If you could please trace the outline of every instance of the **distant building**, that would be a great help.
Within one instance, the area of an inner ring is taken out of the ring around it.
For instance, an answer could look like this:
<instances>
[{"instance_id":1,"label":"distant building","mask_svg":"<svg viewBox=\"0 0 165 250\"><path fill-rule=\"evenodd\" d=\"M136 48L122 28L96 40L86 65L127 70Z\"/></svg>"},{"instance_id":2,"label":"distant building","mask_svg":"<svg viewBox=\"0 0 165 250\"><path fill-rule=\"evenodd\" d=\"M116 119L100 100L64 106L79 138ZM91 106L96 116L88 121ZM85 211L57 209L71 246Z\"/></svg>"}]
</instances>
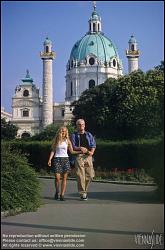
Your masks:
<instances>
[{"instance_id":1,"label":"distant building","mask_svg":"<svg viewBox=\"0 0 165 250\"><path fill-rule=\"evenodd\" d=\"M1 107L1 119L5 118L6 122L13 120L12 119L12 114L7 112L6 112L4 107Z\"/></svg>"},{"instance_id":2,"label":"distant building","mask_svg":"<svg viewBox=\"0 0 165 250\"><path fill-rule=\"evenodd\" d=\"M12 107L13 113L12 118L12 122L19 127L18 132L18 137L31 136L39 132L48 125L53 123L56 124L66 124L70 122L73 116L72 113L72 108L70 105L73 100L78 100L84 90L88 89L101 84L110 77L117 78L123 75L123 66L118 54L117 49L110 39L106 37L102 31L101 17L96 10L96 4L94 4L93 11L89 20L89 28L87 33L74 44L70 54L70 56L66 66L66 84L65 101L61 103L53 103L53 80L52 65L55 58L55 54L52 50L52 42L48 37L44 42L44 50L39 54L43 62L43 70L42 99L39 95L39 90L34 83L32 78L31 78L28 69L25 77L15 90L15 94L12 99ZM129 49L125 51L128 59L129 73L138 69L139 50L137 48L137 43L135 37L131 36L129 43Z\"/></svg>"}]
</instances>

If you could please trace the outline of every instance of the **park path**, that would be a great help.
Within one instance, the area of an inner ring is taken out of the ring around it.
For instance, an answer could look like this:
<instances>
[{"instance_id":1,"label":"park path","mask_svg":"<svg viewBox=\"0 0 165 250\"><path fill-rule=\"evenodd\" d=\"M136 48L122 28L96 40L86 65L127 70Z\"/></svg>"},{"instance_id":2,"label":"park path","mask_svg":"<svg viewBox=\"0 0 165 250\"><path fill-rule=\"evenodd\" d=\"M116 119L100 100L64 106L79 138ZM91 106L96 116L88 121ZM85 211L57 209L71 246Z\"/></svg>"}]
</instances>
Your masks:
<instances>
[{"instance_id":1,"label":"park path","mask_svg":"<svg viewBox=\"0 0 165 250\"><path fill-rule=\"evenodd\" d=\"M57 248L62 249L132 249L141 248L164 249L163 238L164 226L164 204L157 202L154 198L154 186L130 185L92 182L89 191L89 199L86 201L80 201L77 191L77 186L76 181L68 180L66 194L66 202L57 201L53 199L54 191L54 179L40 179L42 184L42 189L43 205L35 212L24 213L8 217L2 217L1 224L2 243L1 248L14 248L31 249L38 248L53 249Z\"/></svg>"}]
</instances>

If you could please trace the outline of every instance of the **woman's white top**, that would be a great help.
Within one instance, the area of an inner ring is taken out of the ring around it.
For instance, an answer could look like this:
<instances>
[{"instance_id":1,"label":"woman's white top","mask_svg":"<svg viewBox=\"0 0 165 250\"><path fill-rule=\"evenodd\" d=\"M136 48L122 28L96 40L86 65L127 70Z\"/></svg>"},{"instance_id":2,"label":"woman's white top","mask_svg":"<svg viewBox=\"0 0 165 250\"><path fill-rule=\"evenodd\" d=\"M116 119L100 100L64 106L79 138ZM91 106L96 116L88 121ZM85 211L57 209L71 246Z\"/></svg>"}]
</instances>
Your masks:
<instances>
[{"instance_id":1,"label":"woman's white top","mask_svg":"<svg viewBox=\"0 0 165 250\"><path fill-rule=\"evenodd\" d=\"M67 141L68 140L64 141L56 146L55 158L56 157L68 157L68 155L67 151L68 145Z\"/></svg>"}]
</instances>

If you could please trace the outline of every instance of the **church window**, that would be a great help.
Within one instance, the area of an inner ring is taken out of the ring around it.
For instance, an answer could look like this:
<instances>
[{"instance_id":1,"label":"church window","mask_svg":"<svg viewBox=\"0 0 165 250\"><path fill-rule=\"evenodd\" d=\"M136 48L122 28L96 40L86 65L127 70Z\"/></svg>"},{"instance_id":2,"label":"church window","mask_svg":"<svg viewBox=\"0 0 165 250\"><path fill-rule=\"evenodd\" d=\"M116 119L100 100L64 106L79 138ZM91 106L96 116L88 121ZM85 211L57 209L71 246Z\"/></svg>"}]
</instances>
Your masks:
<instances>
[{"instance_id":1,"label":"church window","mask_svg":"<svg viewBox=\"0 0 165 250\"><path fill-rule=\"evenodd\" d=\"M93 32L96 32L96 25L97 24L93 23Z\"/></svg>"},{"instance_id":2,"label":"church window","mask_svg":"<svg viewBox=\"0 0 165 250\"><path fill-rule=\"evenodd\" d=\"M49 46L46 46L46 53L50 52L49 51Z\"/></svg>"},{"instance_id":3,"label":"church window","mask_svg":"<svg viewBox=\"0 0 165 250\"><path fill-rule=\"evenodd\" d=\"M73 95L73 83L71 82L70 86L71 96Z\"/></svg>"},{"instance_id":4,"label":"church window","mask_svg":"<svg viewBox=\"0 0 165 250\"><path fill-rule=\"evenodd\" d=\"M73 68L73 59L71 62L71 68Z\"/></svg>"},{"instance_id":5,"label":"church window","mask_svg":"<svg viewBox=\"0 0 165 250\"><path fill-rule=\"evenodd\" d=\"M92 56L89 60L89 64L92 65L95 63L95 60Z\"/></svg>"},{"instance_id":6,"label":"church window","mask_svg":"<svg viewBox=\"0 0 165 250\"><path fill-rule=\"evenodd\" d=\"M133 43L131 46L131 50L134 51L135 50L134 45Z\"/></svg>"},{"instance_id":7,"label":"church window","mask_svg":"<svg viewBox=\"0 0 165 250\"><path fill-rule=\"evenodd\" d=\"M100 26L98 22L98 32L100 30Z\"/></svg>"},{"instance_id":8,"label":"church window","mask_svg":"<svg viewBox=\"0 0 165 250\"><path fill-rule=\"evenodd\" d=\"M92 41L88 44L91 46L95 45L94 44L94 42Z\"/></svg>"},{"instance_id":9,"label":"church window","mask_svg":"<svg viewBox=\"0 0 165 250\"><path fill-rule=\"evenodd\" d=\"M117 60L113 59L113 67L116 67L116 61Z\"/></svg>"},{"instance_id":10,"label":"church window","mask_svg":"<svg viewBox=\"0 0 165 250\"><path fill-rule=\"evenodd\" d=\"M29 117L29 110L23 110L23 117Z\"/></svg>"},{"instance_id":11,"label":"church window","mask_svg":"<svg viewBox=\"0 0 165 250\"><path fill-rule=\"evenodd\" d=\"M92 78L89 82L89 88L93 88L95 86L95 82Z\"/></svg>"},{"instance_id":12,"label":"church window","mask_svg":"<svg viewBox=\"0 0 165 250\"><path fill-rule=\"evenodd\" d=\"M25 97L29 96L29 91L28 90L24 90L23 95Z\"/></svg>"},{"instance_id":13,"label":"church window","mask_svg":"<svg viewBox=\"0 0 165 250\"><path fill-rule=\"evenodd\" d=\"M64 117L64 109L62 109L61 112L62 117Z\"/></svg>"},{"instance_id":14,"label":"church window","mask_svg":"<svg viewBox=\"0 0 165 250\"><path fill-rule=\"evenodd\" d=\"M30 137L30 133L26 132L23 132L21 136L21 138L29 138Z\"/></svg>"}]
</instances>

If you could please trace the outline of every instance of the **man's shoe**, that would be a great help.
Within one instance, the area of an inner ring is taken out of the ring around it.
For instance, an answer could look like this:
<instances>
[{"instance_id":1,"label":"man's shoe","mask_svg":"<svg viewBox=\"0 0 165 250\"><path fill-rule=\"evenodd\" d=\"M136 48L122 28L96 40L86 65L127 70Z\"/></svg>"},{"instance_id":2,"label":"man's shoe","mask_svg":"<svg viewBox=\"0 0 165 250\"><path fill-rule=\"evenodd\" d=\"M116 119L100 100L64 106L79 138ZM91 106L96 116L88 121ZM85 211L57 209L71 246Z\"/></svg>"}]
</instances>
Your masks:
<instances>
[{"instance_id":1,"label":"man's shoe","mask_svg":"<svg viewBox=\"0 0 165 250\"><path fill-rule=\"evenodd\" d=\"M60 195L56 192L54 196L54 199L57 200L58 200L59 196Z\"/></svg>"},{"instance_id":2,"label":"man's shoe","mask_svg":"<svg viewBox=\"0 0 165 250\"><path fill-rule=\"evenodd\" d=\"M80 198L82 199L80 200L88 200L87 194L83 193L85 194L82 194Z\"/></svg>"},{"instance_id":3,"label":"man's shoe","mask_svg":"<svg viewBox=\"0 0 165 250\"><path fill-rule=\"evenodd\" d=\"M65 201L64 196L60 195L60 201Z\"/></svg>"}]
</instances>

